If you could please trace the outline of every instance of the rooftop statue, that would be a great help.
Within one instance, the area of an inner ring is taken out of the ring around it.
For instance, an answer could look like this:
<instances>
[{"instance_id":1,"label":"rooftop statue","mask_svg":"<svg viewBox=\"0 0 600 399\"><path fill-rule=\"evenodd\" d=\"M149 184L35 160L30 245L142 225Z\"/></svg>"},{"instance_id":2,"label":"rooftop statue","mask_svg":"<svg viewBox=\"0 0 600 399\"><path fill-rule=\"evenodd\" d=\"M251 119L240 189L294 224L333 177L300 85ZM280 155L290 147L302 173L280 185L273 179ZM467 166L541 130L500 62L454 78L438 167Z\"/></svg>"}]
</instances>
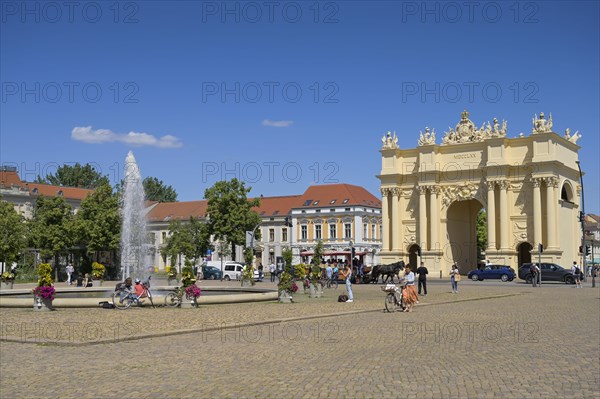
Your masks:
<instances>
[{"instance_id":1,"label":"rooftop statue","mask_svg":"<svg viewBox=\"0 0 600 399\"><path fill-rule=\"evenodd\" d=\"M388 131L387 134L382 137L382 148L385 149L397 149L399 148L397 144L398 140L398 139L395 132L394 131L393 137L390 131Z\"/></svg>"},{"instance_id":2,"label":"rooftop statue","mask_svg":"<svg viewBox=\"0 0 600 399\"><path fill-rule=\"evenodd\" d=\"M428 127L426 127L425 130L425 134L423 134L421 130L420 133L420 137L418 141L418 145L420 146L427 145L435 145L435 129L432 129L431 134Z\"/></svg>"},{"instance_id":3,"label":"rooftop statue","mask_svg":"<svg viewBox=\"0 0 600 399\"><path fill-rule=\"evenodd\" d=\"M501 126L497 118L493 118L493 125L488 122L483 124L478 130L469 118L469 112L465 109L461 114L461 120L454 129L449 128L442 140L442 144L451 144L473 142L478 142L495 137L506 137L507 123L504 119Z\"/></svg>"},{"instance_id":4,"label":"rooftop statue","mask_svg":"<svg viewBox=\"0 0 600 399\"><path fill-rule=\"evenodd\" d=\"M552 121L552 115L550 114L549 118L550 119L546 120L543 112L541 112L539 118L534 113L533 124L532 134L539 133L547 133L552 131L553 122Z\"/></svg>"}]
</instances>

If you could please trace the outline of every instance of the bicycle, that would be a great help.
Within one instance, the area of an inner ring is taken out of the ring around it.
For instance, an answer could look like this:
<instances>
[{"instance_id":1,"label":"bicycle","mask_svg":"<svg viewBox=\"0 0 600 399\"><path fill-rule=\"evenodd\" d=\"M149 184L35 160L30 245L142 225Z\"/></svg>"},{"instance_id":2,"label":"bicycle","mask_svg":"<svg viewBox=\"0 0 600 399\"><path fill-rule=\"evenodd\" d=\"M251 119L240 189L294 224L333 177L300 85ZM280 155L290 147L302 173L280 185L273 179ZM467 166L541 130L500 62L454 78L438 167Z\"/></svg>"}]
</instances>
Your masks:
<instances>
[{"instance_id":1,"label":"bicycle","mask_svg":"<svg viewBox=\"0 0 600 399\"><path fill-rule=\"evenodd\" d=\"M180 288L175 288L165 296L165 306L170 307L176 307L181 306L183 299L184 292L186 299L194 302L195 306L197 306L197 300L193 296L186 293L184 287L178 287Z\"/></svg>"},{"instance_id":2,"label":"bicycle","mask_svg":"<svg viewBox=\"0 0 600 399\"><path fill-rule=\"evenodd\" d=\"M146 280L142 282L143 291L141 296L139 297L133 292L126 289L119 289L114 292L112 297L113 303L117 309L122 310L128 309L133 304L140 305L145 298L148 298L153 308L155 307L152 294L150 290L150 283L151 275Z\"/></svg>"},{"instance_id":3,"label":"bicycle","mask_svg":"<svg viewBox=\"0 0 600 399\"><path fill-rule=\"evenodd\" d=\"M406 309L402 302L402 290L395 285L389 284L384 287L381 287L382 291L387 293L385 300L385 310L390 313Z\"/></svg>"}]
</instances>

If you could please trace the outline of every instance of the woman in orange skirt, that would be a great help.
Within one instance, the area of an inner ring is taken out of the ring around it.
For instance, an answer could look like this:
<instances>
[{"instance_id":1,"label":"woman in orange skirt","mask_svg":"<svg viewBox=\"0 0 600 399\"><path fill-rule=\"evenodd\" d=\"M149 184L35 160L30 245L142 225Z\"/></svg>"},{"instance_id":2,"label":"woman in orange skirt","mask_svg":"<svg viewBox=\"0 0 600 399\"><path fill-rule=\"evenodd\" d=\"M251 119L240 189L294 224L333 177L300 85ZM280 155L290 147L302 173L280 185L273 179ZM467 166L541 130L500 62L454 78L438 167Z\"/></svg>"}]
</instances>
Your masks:
<instances>
[{"instance_id":1,"label":"woman in orange skirt","mask_svg":"<svg viewBox=\"0 0 600 399\"><path fill-rule=\"evenodd\" d=\"M412 308L415 303L418 303L418 298L417 293L415 287L415 276L411 269L407 266L404 271L404 280L405 284L403 288L403 302L405 306L404 312L412 312Z\"/></svg>"}]
</instances>

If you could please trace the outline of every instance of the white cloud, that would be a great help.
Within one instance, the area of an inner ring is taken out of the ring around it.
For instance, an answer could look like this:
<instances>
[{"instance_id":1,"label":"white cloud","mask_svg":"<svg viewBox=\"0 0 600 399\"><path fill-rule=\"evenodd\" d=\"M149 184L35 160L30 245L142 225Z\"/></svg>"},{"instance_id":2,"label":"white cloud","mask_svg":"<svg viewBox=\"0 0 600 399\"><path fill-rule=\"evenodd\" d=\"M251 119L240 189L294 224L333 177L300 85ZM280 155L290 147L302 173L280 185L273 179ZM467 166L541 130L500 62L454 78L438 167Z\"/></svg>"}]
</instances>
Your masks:
<instances>
[{"instance_id":1,"label":"white cloud","mask_svg":"<svg viewBox=\"0 0 600 399\"><path fill-rule=\"evenodd\" d=\"M182 147L181 141L173 135L166 135L159 138L147 133L130 132L126 134L118 134L106 129L101 129L93 130L91 126L85 127L77 127L73 128L71 136L72 140L81 141L90 144L98 144L112 142L120 142L134 146L151 146L161 148L177 148Z\"/></svg>"},{"instance_id":2,"label":"white cloud","mask_svg":"<svg viewBox=\"0 0 600 399\"><path fill-rule=\"evenodd\" d=\"M293 124L295 122L291 121L273 121L266 119L262 121L262 125L266 126L282 128L280 127L287 127Z\"/></svg>"}]
</instances>

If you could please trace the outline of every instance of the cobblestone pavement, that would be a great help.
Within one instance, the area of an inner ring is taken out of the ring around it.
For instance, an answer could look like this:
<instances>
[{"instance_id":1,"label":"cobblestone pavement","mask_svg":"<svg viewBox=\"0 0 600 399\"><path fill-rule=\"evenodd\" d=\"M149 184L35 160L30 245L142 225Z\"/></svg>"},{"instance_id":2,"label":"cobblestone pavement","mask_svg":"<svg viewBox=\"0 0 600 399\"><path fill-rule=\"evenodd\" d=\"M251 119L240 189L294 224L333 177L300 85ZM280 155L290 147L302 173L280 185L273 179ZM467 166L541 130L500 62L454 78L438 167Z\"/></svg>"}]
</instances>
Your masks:
<instances>
[{"instance_id":1,"label":"cobblestone pavement","mask_svg":"<svg viewBox=\"0 0 600 399\"><path fill-rule=\"evenodd\" d=\"M600 398L600 289L580 289L558 284L535 289L516 283L482 285L465 281L458 296L451 294L448 285L432 284L428 297L423 297L413 313L383 313L383 295L378 286L354 285L355 303L334 302L342 289L326 292L326 298L312 299L298 293L294 304L261 303L205 306L199 309L136 308L125 311L94 309L65 309L54 312L34 312L29 309L3 309L0 313L0 398L44 397L113 398L124 397L177 398L181 397L338 398L368 397L449 398L477 397L484 398L557 398L567 397Z\"/></svg>"}]
</instances>

